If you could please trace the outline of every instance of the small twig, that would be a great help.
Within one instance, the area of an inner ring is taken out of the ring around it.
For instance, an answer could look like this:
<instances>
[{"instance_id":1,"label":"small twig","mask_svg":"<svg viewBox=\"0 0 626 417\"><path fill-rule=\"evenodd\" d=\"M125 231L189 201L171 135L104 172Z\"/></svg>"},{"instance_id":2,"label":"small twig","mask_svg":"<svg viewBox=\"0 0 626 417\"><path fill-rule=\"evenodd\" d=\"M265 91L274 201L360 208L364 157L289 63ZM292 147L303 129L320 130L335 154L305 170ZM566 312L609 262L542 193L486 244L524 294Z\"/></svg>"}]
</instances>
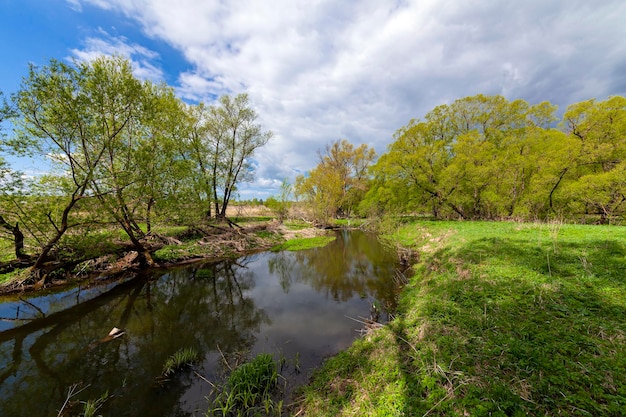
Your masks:
<instances>
[{"instance_id":1,"label":"small twig","mask_svg":"<svg viewBox=\"0 0 626 417\"><path fill-rule=\"evenodd\" d=\"M213 384L213 383L197 372L198 371L193 370L193 373L198 377L209 384L214 388L212 389L217 389L217 386Z\"/></svg>"},{"instance_id":2,"label":"small twig","mask_svg":"<svg viewBox=\"0 0 626 417\"><path fill-rule=\"evenodd\" d=\"M63 405L59 411L57 415L57 417L61 416L70 399L75 396L79 394L90 386L90 384L87 385L83 388L76 392L74 391L78 388L79 384L75 384L69 387L67 396Z\"/></svg>"},{"instance_id":3,"label":"small twig","mask_svg":"<svg viewBox=\"0 0 626 417\"><path fill-rule=\"evenodd\" d=\"M219 346L220 345L216 345L218 350L221 355L224 362L230 371L232 372L233 370L230 366L224 355Z\"/></svg>"},{"instance_id":4,"label":"small twig","mask_svg":"<svg viewBox=\"0 0 626 417\"><path fill-rule=\"evenodd\" d=\"M31 318L10 318L0 317L0 321L5 321L9 322L14 321L30 321L35 320L37 319Z\"/></svg>"},{"instance_id":5,"label":"small twig","mask_svg":"<svg viewBox=\"0 0 626 417\"><path fill-rule=\"evenodd\" d=\"M356 319L352 317L345 315L345 317L356 322L360 323L364 325L375 326L383 327L384 325L380 323L363 317L359 317L359 319Z\"/></svg>"},{"instance_id":6,"label":"small twig","mask_svg":"<svg viewBox=\"0 0 626 417\"><path fill-rule=\"evenodd\" d=\"M424 417L425 417L432 411L437 407L445 400L453 394L462 384L460 384L450 392L448 393L432 407L425 413L421 416Z\"/></svg>"}]
</instances>

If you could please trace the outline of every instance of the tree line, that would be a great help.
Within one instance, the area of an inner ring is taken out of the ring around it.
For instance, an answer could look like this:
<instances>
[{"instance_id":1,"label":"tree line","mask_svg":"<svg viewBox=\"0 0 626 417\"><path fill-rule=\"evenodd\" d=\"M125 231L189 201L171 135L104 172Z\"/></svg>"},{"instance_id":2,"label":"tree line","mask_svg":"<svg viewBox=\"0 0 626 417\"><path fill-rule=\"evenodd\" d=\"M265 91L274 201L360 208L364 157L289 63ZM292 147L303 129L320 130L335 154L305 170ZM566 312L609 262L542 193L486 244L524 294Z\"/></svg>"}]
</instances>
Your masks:
<instances>
[{"instance_id":1,"label":"tree line","mask_svg":"<svg viewBox=\"0 0 626 417\"><path fill-rule=\"evenodd\" d=\"M189 105L176 97L171 87L135 78L130 61L119 57L100 57L90 62L68 64L55 60L42 67L31 65L18 91L9 98L4 97L0 120L10 122L12 132L2 131L2 150L8 154L32 156L49 162L52 167L47 174L28 180L2 160L0 168L3 172L1 185L0 226L15 235L16 257L25 257L23 246L24 233L40 248L33 269L39 270L54 251L72 237L66 232L79 229L81 233L115 224L127 235L143 264L150 265L154 263L143 239L156 216L173 224L189 224L194 221L210 219L226 220L226 210L240 183L253 180L254 171L250 160L256 149L267 143L273 133L262 128L246 94L220 97L215 105Z\"/></svg>"},{"instance_id":2,"label":"tree line","mask_svg":"<svg viewBox=\"0 0 626 417\"><path fill-rule=\"evenodd\" d=\"M367 153L368 157L357 156L352 145L344 141L335 143L327 149L316 168L296 181L296 192L314 208L319 207L328 210L319 217L339 216L353 210L362 215L387 213L402 214L427 214L435 218L542 220L556 218L606 223L623 216L626 196L626 99L618 95L602 101L589 100L568 106L560 121L556 116L557 107L547 102L532 105L522 100L510 101L501 96L475 95L433 108L422 120L414 119L396 132L387 150L374 162L374 154ZM352 153L352 157L365 163L371 162L364 182L361 168L339 155Z\"/></svg>"}]
</instances>

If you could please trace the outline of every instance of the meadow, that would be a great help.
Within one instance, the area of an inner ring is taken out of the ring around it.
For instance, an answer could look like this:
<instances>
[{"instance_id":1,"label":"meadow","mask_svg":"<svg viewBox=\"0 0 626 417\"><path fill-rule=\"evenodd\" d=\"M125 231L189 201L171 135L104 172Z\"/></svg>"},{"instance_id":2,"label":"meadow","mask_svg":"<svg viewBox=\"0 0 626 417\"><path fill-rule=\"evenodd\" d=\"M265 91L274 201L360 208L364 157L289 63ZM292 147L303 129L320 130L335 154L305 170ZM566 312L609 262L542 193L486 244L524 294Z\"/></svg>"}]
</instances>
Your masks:
<instances>
[{"instance_id":1,"label":"meadow","mask_svg":"<svg viewBox=\"0 0 626 417\"><path fill-rule=\"evenodd\" d=\"M523 416L527 415L620 416L626 405L626 227L614 226L571 225L562 223L466 222L413 220L394 223L386 229L389 242L413 249L419 259L400 298L400 307L394 320L356 341L350 349L330 359L316 372L310 385L303 389L300 415L315 416L357 415L386 416Z\"/></svg>"}]
</instances>

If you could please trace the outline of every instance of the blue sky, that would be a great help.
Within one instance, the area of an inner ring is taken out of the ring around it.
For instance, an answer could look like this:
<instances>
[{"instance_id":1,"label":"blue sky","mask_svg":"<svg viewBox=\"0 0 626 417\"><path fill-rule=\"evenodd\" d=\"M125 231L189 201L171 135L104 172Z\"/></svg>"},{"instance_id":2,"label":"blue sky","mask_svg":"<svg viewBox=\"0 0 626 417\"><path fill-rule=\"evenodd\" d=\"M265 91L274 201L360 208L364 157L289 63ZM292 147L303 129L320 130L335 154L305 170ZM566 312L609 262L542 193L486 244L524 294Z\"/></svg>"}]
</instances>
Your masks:
<instances>
[{"instance_id":1,"label":"blue sky","mask_svg":"<svg viewBox=\"0 0 626 417\"><path fill-rule=\"evenodd\" d=\"M275 193L283 178L292 181L296 174L312 168L317 162L316 152L332 141L345 138L355 144L365 143L383 152L392 139L393 133L413 118L421 118L434 107L473 94L502 94L509 99L521 98L533 103L548 100L564 110L566 105L591 98L604 99L611 95L626 95L626 3L622 0L529 0L522 2L515 0L355 0L351 1L273 0L176 0L0 0L0 38L2 42L2 64L0 68L0 90L7 95L16 90L30 63L42 65L52 59L88 59L99 54L123 54L134 63L136 76L169 83L185 101L210 101L222 94L248 93L264 127L274 132L274 139L257 153L257 181L241 189L241 198L264 197ZM35 171L42 164L21 162L20 168Z\"/></svg>"}]
</instances>

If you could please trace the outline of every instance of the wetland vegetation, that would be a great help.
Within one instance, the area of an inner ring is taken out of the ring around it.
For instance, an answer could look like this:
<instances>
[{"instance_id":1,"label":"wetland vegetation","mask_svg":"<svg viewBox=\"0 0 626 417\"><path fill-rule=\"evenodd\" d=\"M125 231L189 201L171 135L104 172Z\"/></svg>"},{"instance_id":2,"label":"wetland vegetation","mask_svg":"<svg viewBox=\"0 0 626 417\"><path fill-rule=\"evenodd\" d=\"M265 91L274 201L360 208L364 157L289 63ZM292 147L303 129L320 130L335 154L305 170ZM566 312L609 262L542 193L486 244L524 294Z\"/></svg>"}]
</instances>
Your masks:
<instances>
[{"instance_id":1,"label":"wetland vegetation","mask_svg":"<svg viewBox=\"0 0 626 417\"><path fill-rule=\"evenodd\" d=\"M246 94L219 97L213 105L183 103L170 87L136 79L128 60L101 56L90 62L67 64L54 60L42 67L32 66L17 92L6 101L0 91L0 122L9 121L12 131L0 130L3 153L41 158L49 167L48 173L31 179L0 160L1 289L6 295L0 304L0 385L3 394L2 415L252 415L459 415L619 415L626 406L625 317L626 228L626 98L618 96L572 104L558 117L555 105L478 94L443 105L398 129L385 153L377 156L372 148L338 139L319 152L318 165L289 184L284 180L277 196L236 205L238 187L254 178L254 152L273 136L261 127ZM349 347L357 330L364 334L350 348L329 359L301 391L293 392L326 357ZM325 232L338 224L376 230L386 243L356 231ZM396 271L415 262L414 271L404 278ZM407 284L397 300L398 282Z\"/></svg>"}]
</instances>

